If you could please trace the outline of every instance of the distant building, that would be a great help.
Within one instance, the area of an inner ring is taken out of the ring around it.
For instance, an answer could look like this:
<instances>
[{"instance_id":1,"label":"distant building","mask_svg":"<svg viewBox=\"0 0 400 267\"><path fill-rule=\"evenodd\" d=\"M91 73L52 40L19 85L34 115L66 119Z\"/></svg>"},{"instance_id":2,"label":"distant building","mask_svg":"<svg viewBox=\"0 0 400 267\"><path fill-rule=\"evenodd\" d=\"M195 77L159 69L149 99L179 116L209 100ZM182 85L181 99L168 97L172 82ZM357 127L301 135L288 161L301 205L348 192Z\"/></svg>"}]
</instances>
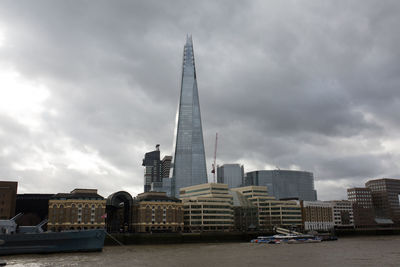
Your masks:
<instances>
[{"instance_id":1,"label":"distant building","mask_svg":"<svg viewBox=\"0 0 400 267\"><path fill-rule=\"evenodd\" d=\"M160 151L157 145L156 149L157 150L146 153L142 164L145 168L144 173L144 192L148 192L151 191L151 185L154 181L155 182L157 183L162 182L161 177L161 170Z\"/></svg>"},{"instance_id":2,"label":"distant building","mask_svg":"<svg viewBox=\"0 0 400 267\"><path fill-rule=\"evenodd\" d=\"M232 195L233 199L234 226L234 231L243 231L245 232L259 230L258 212L258 208L246 197L238 191L230 191L229 193Z\"/></svg>"},{"instance_id":3,"label":"distant building","mask_svg":"<svg viewBox=\"0 0 400 267\"><path fill-rule=\"evenodd\" d=\"M325 201L332 204L333 206L333 216L335 227L336 228L354 228L353 205L351 201L343 200L338 200L336 201Z\"/></svg>"},{"instance_id":4,"label":"distant building","mask_svg":"<svg viewBox=\"0 0 400 267\"><path fill-rule=\"evenodd\" d=\"M172 158L172 156L164 156L164 157L161 161L161 178L168 178L170 177L170 173Z\"/></svg>"},{"instance_id":5,"label":"distant building","mask_svg":"<svg viewBox=\"0 0 400 267\"><path fill-rule=\"evenodd\" d=\"M228 187L226 184L211 183L203 184L186 187L180 189L180 198L182 199L184 206L184 223L185 231L231 231L234 226L233 207L232 209L233 204L232 195L229 194Z\"/></svg>"},{"instance_id":6,"label":"distant building","mask_svg":"<svg viewBox=\"0 0 400 267\"><path fill-rule=\"evenodd\" d=\"M0 219L9 219L13 217L14 217L15 213L16 201L17 190L18 182L6 181L0 181Z\"/></svg>"},{"instance_id":7,"label":"distant building","mask_svg":"<svg viewBox=\"0 0 400 267\"><path fill-rule=\"evenodd\" d=\"M395 223L400 224L400 179L381 178L381 179L370 180L365 183L366 187L370 189L372 197L373 203L377 217L382 218L386 218L391 220Z\"/></svg>"},{"instance_id":8,"label":"distant building","mask_svg":"<svg viewBox=\"0 0 400 267\"><path fill-rule=\"evenodd\" d=\"M163 178L168 178L170 172L172 157L170 156L166 156L160 161L160 154L159 145L157 145L156 150L146 153L144 158L142 164L145 168L144 173L144 192L155 191L161 191L163 186Z\"/></svg>"},{"instance_id":9,"label":"distant building","mask_svg":"<svg viewBox=\"0 0 400 267\"><path fill-rule=\"evenodd\" d=\"M334 224L333 211L333 205L330 203L319 201L300 201L300 205L302 209L302 217L304 228L304 230L309 231L311 230L316 231L328 231L334 228L335 222Z\"/></svg>"},{"instance_id":10,"label":"distant building","mask_svg":"<svg viewBox=\"0 0 400 267\"><path fill-rule=\"evenodd\" d=\"M49 201L54 194L18 194L16 200L16 214L23 213L22 217L17 220L19 226L27 226L36 225L47 218L48 218L49 205ZM46 228L47 226L41 227Z\"/></svg>"},{"instance_id":11,"label":"distant building","mask_svg":"<svg viewBox=\"0 0 400 267\"><path fill-rule=\"evenodd\" d=\"M182 201L176 198L167 196L165 192L146 192L141 194L140 194L135 198L133 206L133 222L134 232L179 232L183 230L184 223L183 220L183 206Z\"/></svg>"},{"instance_id":12,"label":"distant building","mask_svg":"<svg viewBox=\"0 0 400 267\"><path fill-rule=\"evenodd\" d=\"M367 227L376 226L375 217L375 211L373 205L372 196L370 188L355 187L347 189L348 200L352 202L353 208L354 226L362 228Z\"/></svg>"},{"instance_id":13,"label":"distant building","mask_svg":"<svg viewBox=\"0 0 400 267\"><path fill-rule=\"evenodd\" d=\"M225 164L217 167L217 182L220 183L228 184L228 187L231 188L239 187L243 184L244 176L244 169L243 165L237 164Z\"/></svg>"},{"instance_id":14,"label":"distant building","mask_svg":"<svg viewBox=\"0 0 400 267\"><path fill-rule=\"evenodd\" d=\"M236 191L242 194L254 204L258 208L259 220L259 225L261 229L271 229L275 226L282 226L288 228L302 228L302 218L300 205L294 201L287 201L277 200L272 196L268 196L267 186L245 186L247 187L232 188L231 191Z\"/></svg>"},{"instance_id":15,"label":"distant building","mask_svg":"<svg viewBox=\"0 0 400 267\"><path fill-rule=\"evenodd\" d=\"M286 170L260 170L246 173L246 185L267 186L269 191L269 195L273 196L277 199L289 199L289 198L309 201L313 201L317 200L317 195L316 191L314 187L314 180L313 173L309 172L302 171Z\"/></svg>"},{"instance_id":16,"label":"distant building","mask_svg":"<svg viewBox=\"0 0 400 267\"><path fill-rule=\"evenodd\" d=\"M105 216L106 200L101 196L97 194L97 189L75 189L69 193L59 193L53 196L49 201L49 208L48 229L53 231L70 230L105 228Z\"/></svg>"}]
</instances>

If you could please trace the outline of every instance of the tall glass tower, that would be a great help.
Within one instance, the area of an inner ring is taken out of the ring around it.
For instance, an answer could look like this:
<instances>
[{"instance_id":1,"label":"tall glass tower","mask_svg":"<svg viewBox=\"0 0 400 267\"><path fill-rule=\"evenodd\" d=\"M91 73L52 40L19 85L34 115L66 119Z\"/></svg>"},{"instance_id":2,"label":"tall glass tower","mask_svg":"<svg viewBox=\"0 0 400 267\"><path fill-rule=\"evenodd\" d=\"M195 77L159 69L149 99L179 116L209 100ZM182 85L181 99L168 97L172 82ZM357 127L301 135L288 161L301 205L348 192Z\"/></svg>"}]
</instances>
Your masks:
<instances>
[{"instance_id":1,"label":"tall glass tower","mask_svg":"<svg viewBox=\"0 0 400 267\"><path fill-rule=\"evenodd\" d=\"M173 174L171 186L171 195L179 198L179 188L206 183L208 182L206 167L205 156L201 118L196 74L193 48L192 37L188 35L184 47L182 73L180 99L177 117L175 135L175 152Z\"/></svg>"}]
</instances>

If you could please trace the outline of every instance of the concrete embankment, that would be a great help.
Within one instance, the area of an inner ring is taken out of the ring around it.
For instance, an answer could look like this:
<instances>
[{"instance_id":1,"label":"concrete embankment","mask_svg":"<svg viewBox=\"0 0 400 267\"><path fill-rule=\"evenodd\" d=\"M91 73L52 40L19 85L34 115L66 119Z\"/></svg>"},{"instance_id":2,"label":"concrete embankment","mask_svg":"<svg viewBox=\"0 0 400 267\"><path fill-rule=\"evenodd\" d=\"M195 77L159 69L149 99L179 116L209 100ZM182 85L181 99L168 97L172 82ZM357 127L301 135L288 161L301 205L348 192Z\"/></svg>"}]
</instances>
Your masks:
<instances>
[{"instance_id":1,"label":"concrete embankment","mask_svg":"<svg viewBox=\"0 0 400 267\"><path fill-rule=\"evenodd\" d=\"M202 243L225 242L247 242L259 236L273 235L273 233L260 232L256 233L215 232L211 233L207 232L200 233L154 233L150 234L128 233L119 233L111 234L112 238L107 235L105 241L105 245L119 245L113 238L118 240L120 242L125 245L136 244L168 244L191 243Z\"/></svg>"},{"instance_id":2,"label":"concrete embankment","mask_svg":"<svg viewBox=\"0 0 400 267\"><path fill-rule=\"evenodd\" d=\"M335 234L340 237L347 236L363 236L384 235L400 235L400 228L396 227L397 228L375 228L355 229L341 229L335 230Z\"/></svg>"},{"instance_id":3,"label":"concrete embankment","mask_svg":"<svg viewBox=\"0 0 400 267\"><path fill-rule=\"evenodd\" d=\"M275 234L271 232L257 232L253 233L231 232L204 232L200 233L154 233L150 234L146 233L113 233L111 237L106 235L105 244L107 246L119 245L118 242L119 242L125 245L142 244L170 244L193 243L208 243L231 242L247 242L259 236L269 236ZM368 229L344 229L336 230L334 234L339 237L352 236L361 236L384 235L400 235L400 228L372 228Z\"/></svg>"}]
</instances>

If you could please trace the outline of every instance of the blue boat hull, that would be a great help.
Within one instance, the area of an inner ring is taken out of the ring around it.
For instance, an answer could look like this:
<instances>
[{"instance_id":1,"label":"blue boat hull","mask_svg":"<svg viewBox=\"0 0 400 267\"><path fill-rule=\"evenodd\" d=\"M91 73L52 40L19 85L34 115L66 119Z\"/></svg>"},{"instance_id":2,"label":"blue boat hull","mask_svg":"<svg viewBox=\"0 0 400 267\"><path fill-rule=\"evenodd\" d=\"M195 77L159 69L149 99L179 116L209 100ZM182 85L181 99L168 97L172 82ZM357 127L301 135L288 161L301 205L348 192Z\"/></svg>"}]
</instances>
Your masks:
<instances>
[{"instance_id":1,"label":"blue boat hull","mask_svg":"<svg viewBox=\"0 0 400 267\"><path fill-rule=\"evenodd\" d=\"M0 255L24 254L33 253L44 253L67 252L94 251L101 251L104 245L105 233L104 229L94 229L92 230L56 232L33 233L19 234L9 234L11 235L0 234L0 240L4 241L0 243Z\"/></svg>"}]
</instances>

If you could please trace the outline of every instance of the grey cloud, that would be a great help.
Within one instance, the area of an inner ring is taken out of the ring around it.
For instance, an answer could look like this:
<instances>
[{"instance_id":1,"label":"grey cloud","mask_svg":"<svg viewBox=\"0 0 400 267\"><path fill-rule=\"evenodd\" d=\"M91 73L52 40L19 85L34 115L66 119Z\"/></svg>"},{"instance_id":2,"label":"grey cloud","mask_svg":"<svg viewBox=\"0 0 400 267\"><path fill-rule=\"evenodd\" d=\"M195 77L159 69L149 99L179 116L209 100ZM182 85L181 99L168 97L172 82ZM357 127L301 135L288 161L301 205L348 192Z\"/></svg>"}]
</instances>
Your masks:
<instances>
[{"instance_id":1,"label":"grey cloud","mask_svg":"<svg viewBox=\"0 0 400 267\"><path fill-rule=\"evenodd\" d=\"M319 181L339 180L361 185L364 179L399 173L396 162L399 156L395 151L387 152L381 142L398 139L399 125L399 67L399 4L395 1L349 1L345 3L310 1L301 5L297 2L195 1L95 1L66 2L43 1L27 2L4 1L0 9L0 28L5 27L7 44L0 48L0 60L20 72L26 79L41 82L50 90L50 97L43 105L58 112L56 117L44 112L41 116L43 123L40 133L34 133L9 118L0 117L2 144L13 148L14 153L1 156L1 178L21 177L22 190L67 191L76 185L89 186L93 183L106 195L123 187L135 194L141 191L143 176L141 160L144 153L160 142L163 154L172 154L174 123L179 94L182 50L186 33L193 34L205 144L209 164L212 158L215 132L220 134L218 160L220 164L243 160L260 169L267 165L283 168L294 166L313 172ZM85 153L98 153L98 157L117 171L102 175L67 169L68 163L56 163L57 172L31 170L15 171L11 163L18 161L17 153L26 162L46 153L49 161L68 150L62 145L65 139L69 140L71 149ZM329 192L323 188L324 198L329 198Z\"/></svg>"}]
</instances>

